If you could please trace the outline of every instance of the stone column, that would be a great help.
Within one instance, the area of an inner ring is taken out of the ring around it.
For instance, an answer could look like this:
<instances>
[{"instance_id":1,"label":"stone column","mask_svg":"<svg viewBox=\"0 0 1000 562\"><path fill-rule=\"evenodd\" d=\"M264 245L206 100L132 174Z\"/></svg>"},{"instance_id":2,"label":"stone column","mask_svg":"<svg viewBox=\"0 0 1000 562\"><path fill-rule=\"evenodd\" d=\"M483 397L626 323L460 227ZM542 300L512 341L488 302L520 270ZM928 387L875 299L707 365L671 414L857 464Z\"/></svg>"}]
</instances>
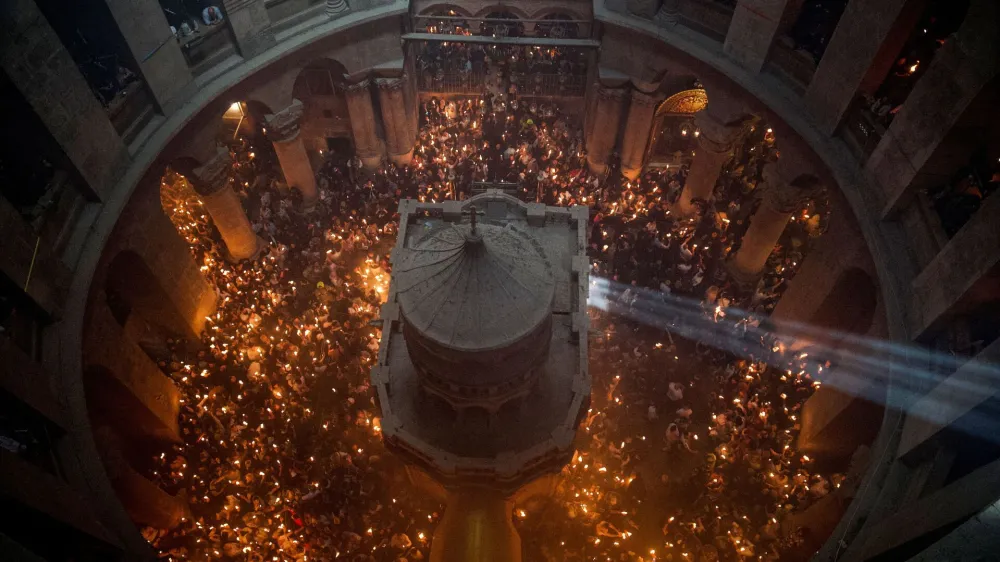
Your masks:
<instances>
[{"instance_id":1,"label":"stone column","mask_svg":"<svg viewBox=\"0 0 1000 562\"><path fill-rule=\"evenodd\" d=\"M300 134L301 126L301 119L305 108L301 101L296 99L289 106L275 114L265 116L269 139L271 139L287 184L291 187L297 188L302 194L305 205L310 206L317 200L318 196L314 171L312 167L302 138Z\"/></svg>"},{"instance_id":2,"label":"stone column","mask_svg":"<svg viewBox=\"0 0 1000 562\"><path fill-rule=\"evenodd\" d=\"M632 90L622 149L622 173L630 180L636 179L641 173L645 163L644 161L657 104L661 100L657 96L644 93L638 90Z\"/></svg>"},{"instance_id":3,"label":"stone column","mask_svg":"<svg viewBox=\"0 0 1000 562\"><path fill-rule=\"evenodd\" d=\"M771 46L777 36L788 29L794 22L801 8L803 0L739 0L733 14L733 18L727 33L724 45L724 53L751 72L759 72L764 64Z\"/></svg>"},{"instance_id":4,"label":"stone column","mask_svg":"<svg viewBox=\"0 0 1000 562\"><path fill-rule=\"evenodd\" d=\"M707 109L695 114L694 122L699 131L698 144L685 184L677 204L675 213L682 217L689 217L697 213L697 208L693 203L693 199L711 200L723 166L730 159L732 149L742 129L742 121L726 122Z\"/></svg>"},{"instance_id":5,"label":"stone column","mask_svg":"<svg viewBox=\"0 0 1000 562\"><path fill-rule=\"evenodd\" d=\"M405 165L411 161L415 138L411 135L410 117L407 111L404 89L406 85L407 76L397 78L384 78L376 80L385 131L388 157L392 162L398 165Z\"/></svg>"},{"instance_id":6,"label":"stone column","mask_svg":"<svg viewBox=\"0 0 1000 562\"><path fill-rule=\"evenodd\" d=\"M978 131L990 126L982 115L995 110L995 102L989 86L1000 73L1000 59L995 55L1000 47L1000 5L985 0L972 2L966 17L957 33L942 46L918 81L866 164L866 172L881 186L886 203L883 214L893 215L904 209L919 189L946 183L953 172L965 164L972 149L964 144L981 134L987 139L993 132Z\"/></svg>"},{"instance_id":7,"label":"stone column","mask_svg":"<svg viewBox=\"0 0 1000 562\"><path fill-rule=\"evenodd\" d=\"M471 560L501 562L518 562L522 560L521 541L512 520L513 510L512 502L499 493L485 488L464 487L449 491L445 512L434 533L429 558L430 562L466 562Z\"/></svg>"},{"instance_id":8,"label":"stone column","mask_svg":"<svg viewBox=\"0 0 1000 562\"><path fill-rule=\"evenodd\" d=\"M143 78L158 107L168 116L194 89L193 76L177 41L164 41L164 34L158 31L170 28L158 0L105 0L110 12L114 18L123 37L138 65Z\"/></svg>"},{"instance_id":9,"label":"stone column","mask_svg":"<svg viewBox=\"0 0 1000 562\"><path fill-rule=\"evenodd\" d=\"M827 134L832 134L840 124L851 103L862 93L873 93L886 75L920 15L914 0L855 0L848 3L802 100L818 127Z\"/></svg>"},{"instance_id":10,"label":"stone column","mask_svg":"<svg viewBox=\"0 0 1000 562\"><path fill-rule=\"evenodd\" d=\"M598 86L593 127L587 143L587 152L588 166L593 173L604 174L607 170L609 158L616 144L621 118L628 92L621 88L611 88L603 86Z\"/></svg>"},{"instance_id":11,"label":"stone column","mask_svg":"<svg viewBox=\"0 0 1000 562\"><path fill-rule=\"evenodd\" d=\"M345 86L345 91L356 152L367 169L372 170L376 169L381 162L384 154L384 147L377 135L375 125L375 119L370 88L371 80L367 78L359 82Z\"/></svg>"},{"instance_id":12,"label":"stone column","mask_svg":"<svg viewBox=\"0 0 1000 562\"><path fill-rule=\"evenodd\" d=\"M243 58L248 59L255 57L276 44L276 41L271 28L271 22L267 13L264 0L223 0L228 25L233 33L238 51Z\"/></svg>"},{"instance_id":13,"label":"stone column","mask_svg":"<svg viewBox=\"0 0 1000 562\"><path fill-rule=\"evenodd\" d=\"M192 184L212 218L224 241L232 259L238 261L256 256L262 248L262 242L252 230L241 201L232 188L229 173L232 162L227 150L219 147L216 154L203 166L195 169Z\"/></svg>"},{"instance_id":14,"label":"stone column","mask_svg":"<svg viewBox=\"0 0 1000 562\"><path fill-rule=\"evenodd\" d=\"M765 190L762 201L757 211L751 218L749 227L742 239L741 245L729 263L730 272L737 281L746 283L751 282L760 274L769 256L773 250L791 217L816 191L820 186L818 179L814 176L810 175L801 163L792 161L787 157L764 167Z\"/></svg>"},{"instance_id":15,"label":"stone column","mask_svg":"<svg viewBox=\"0 0 1000 562\"><path fill-rule=\"evenodd\" d=\"M125 146L104 109L97 100L70 54L33 0L4 0L0 5L0 21L4 22L4 33L0 34L0 66L35 112L82 177L87 187L96 198L104 199L122 174L130 158Z\"/></svg>"}]
</instances>

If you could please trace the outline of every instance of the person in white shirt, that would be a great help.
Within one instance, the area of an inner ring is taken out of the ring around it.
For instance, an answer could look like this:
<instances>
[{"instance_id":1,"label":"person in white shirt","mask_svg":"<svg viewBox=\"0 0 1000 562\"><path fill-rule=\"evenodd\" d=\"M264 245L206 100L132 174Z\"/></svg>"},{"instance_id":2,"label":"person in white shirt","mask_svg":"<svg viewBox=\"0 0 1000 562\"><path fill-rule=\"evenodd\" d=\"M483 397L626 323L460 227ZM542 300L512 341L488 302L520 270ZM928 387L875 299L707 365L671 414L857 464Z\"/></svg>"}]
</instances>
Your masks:
<instances>
[{"instance_id":1,"label":"person in white shirt","mask_svg":"<svg viewBox=\"0 0 1000 562\"><path fill-rule=\"evenodd\" d=\"M223 22L224 18L221 10L215 6L209 6L202 11L202 18L205 25L215 25Z\"/></svg>"}]
</instances>

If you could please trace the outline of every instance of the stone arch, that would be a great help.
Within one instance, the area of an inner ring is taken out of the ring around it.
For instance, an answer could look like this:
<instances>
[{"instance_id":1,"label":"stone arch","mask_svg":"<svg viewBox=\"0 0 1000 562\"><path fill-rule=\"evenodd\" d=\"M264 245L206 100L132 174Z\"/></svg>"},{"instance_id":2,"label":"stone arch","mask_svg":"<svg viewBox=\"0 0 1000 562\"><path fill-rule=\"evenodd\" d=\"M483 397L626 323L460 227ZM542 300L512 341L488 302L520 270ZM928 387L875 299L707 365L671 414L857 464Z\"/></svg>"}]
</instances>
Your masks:
<instances>
[{"instance_id":1,"label":"stone arch","mask_svg":"<svg viewBox=\"0 0 1000 562\"><path fill-rule=\"evenodd\" d=\"M445 3L431 5L425 8L417 15L421 17L444 16L466 17L469 18L473 17L466 7L455 4ZM449 13L454 11L454 14Z\"/></svg>"},{"instance_id":2,"label":"stone arch","mask_svg":"<svg viewBox=\"0 0 1000 562\"><path fill-rule=\"evenodd\" d=\"M529 15L524 9L511 4L493 4L482 8L475 13L473 17L478 18L483 18L490 17L489 14L507 12L513 15L518 19L523 20L531 19Z\"/></svg>"},{"instance_id":3,"label":"stone arch","mask_svg":"<svg viewBox=\"0 0 1000 562\"><path fill-rule=\"evenodd\" d=\"M126 385L108 368L98 363L93 363L86 366L83 373L83 384L88 416L92 428L107 426L136 444L141 444L150 438L163 442L176 442L178 438L176 424L171 424L155 413L135 395L134 391Z\"/></svg>"},{"instance_id":4,"label":"stone arch","mask_svg":"<svg viewBox=\"0 0 1000 562\"><path fill-rule=\"evenodd\" d=\"M351 120L344 88L348 72L345 66L337 60L325 57L312 60L299 71L292 88L293 98L302 101L304 108L300 134L307 150L314 161L314 166L318 165L324 154L330 148L328 139L352 139Z\"/></svg>"},{"instance_id":5,"label":"stone arch","mask_svg":"<svg viewBox=\"0 0 1000 562\"><path fill-rule=\"evenodd\" d=\"M695 148L695 128L693 122L693 115L707 106L708 97L704 89L694 88L678 92L668 97L659 104L654 115L648 143L646 161L651 163L668 164L680 164L680 161L675 162L677 153L681 153L681 160Z\"/></svg>"},{"instance_id":6,"label":"stone arch","mask_svg":"<svg viewBox=\"0 0 1000 562\"><path fill-rule=\"evenodd\" d=\"M184 319L170 295L164 288L154 272L140 255L132 250L124 250L116 254L109 264L104 286L107 302L112 314L123 328L128 325L132 316L136 314L149 323L158 326L175 335L187 334L190 330L190 325Z\"/></svg>"},{"instance_id":7,"label":"stone arch","mask_svg":"<svg viewBox=\"0 0 1000 562\"><path fill-rule=\"evenodd\" d=\"M539 10L530 18L536 20L548 20L545 22L536 22L534 26L537 34L543 34L548 37L552 35L553 31L557 26L561 26L566 29L567 33L561 37L574 38L580 37L589 26L585 24L577 23L559 23L569 20L584 20L586 18L559 7L548 7Z\"/></svg>"}]
</instances>

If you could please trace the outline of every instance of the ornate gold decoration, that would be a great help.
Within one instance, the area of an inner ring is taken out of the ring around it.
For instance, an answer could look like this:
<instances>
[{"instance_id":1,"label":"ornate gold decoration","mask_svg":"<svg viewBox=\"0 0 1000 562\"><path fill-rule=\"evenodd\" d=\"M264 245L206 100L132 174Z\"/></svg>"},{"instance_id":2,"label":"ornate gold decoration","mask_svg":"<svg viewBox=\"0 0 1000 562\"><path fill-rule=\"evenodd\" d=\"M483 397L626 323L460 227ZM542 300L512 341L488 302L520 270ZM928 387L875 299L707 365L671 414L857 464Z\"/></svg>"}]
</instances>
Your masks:
<instances>
[{"instance_id":1,"label":"ornate gold decoration","mask_svg":"<svg viewBox=\"0 0 1000 562\"><path fill-rule=\"evenodd\" d=\"M708 103L708 98L704 89L692 89L679 92L669 97L657 108L656 115L658 116L666 114L692 114L704 110Z\"/></svg>"}]
</instances>

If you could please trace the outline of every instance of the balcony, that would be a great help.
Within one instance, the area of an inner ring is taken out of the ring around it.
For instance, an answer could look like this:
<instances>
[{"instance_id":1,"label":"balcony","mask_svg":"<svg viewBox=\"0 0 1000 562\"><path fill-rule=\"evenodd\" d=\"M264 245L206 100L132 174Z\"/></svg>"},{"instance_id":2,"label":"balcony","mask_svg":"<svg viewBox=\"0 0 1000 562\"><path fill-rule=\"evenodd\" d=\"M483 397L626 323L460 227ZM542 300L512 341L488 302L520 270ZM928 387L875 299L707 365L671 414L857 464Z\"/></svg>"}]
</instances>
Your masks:
<instances>
[{"instance_id":1,"label":"balcony","mask_svg":"<svg viewBox=\"0 0 1000 562\"><path fill-rule=\"evenodd\" d=\"M859 99L855 101L845 116L845 120L840 129L840 135L854 154L860 163L865 163L886 132L886 127L880 121L879 117L872 112L864 100Z\"/></svg>"},{"instance_id":2,"label":"balcony","mask_svg":"<svg viewBox=\"0 0 1000 562\"><path fill-rule=\"evenodd\" d=\"M800 95L804 94L815 72L817 66L814 56L805 50L798 49L790 38L785 37L775 41L771 48L767 62L765 66L766 71L782 80L789 87Z\"/></svg>"},{"instance_id":3,"label":"balcony","mask_svg":"<svg viewBox=\"0 0 1000 562\"><path fill-rule=\"evenodd\" d=\"M190 69L195 76L202 74L222 61L236 53L235 44L229 25L221 24L210 26L200 26L197 31L185 37L178 37L181 50Z\"/></svg>"},{"instance_id":4,"label":"balcony","mask_svg":"<svg viewBox=\"0 0 1000 562\"><path fill-rule=\"evenodd\" d=\"M732 0L682 0L680 4L680 23L720 42L724 42L733 16L736 2Z\"/></svg>"}]
</instances>

